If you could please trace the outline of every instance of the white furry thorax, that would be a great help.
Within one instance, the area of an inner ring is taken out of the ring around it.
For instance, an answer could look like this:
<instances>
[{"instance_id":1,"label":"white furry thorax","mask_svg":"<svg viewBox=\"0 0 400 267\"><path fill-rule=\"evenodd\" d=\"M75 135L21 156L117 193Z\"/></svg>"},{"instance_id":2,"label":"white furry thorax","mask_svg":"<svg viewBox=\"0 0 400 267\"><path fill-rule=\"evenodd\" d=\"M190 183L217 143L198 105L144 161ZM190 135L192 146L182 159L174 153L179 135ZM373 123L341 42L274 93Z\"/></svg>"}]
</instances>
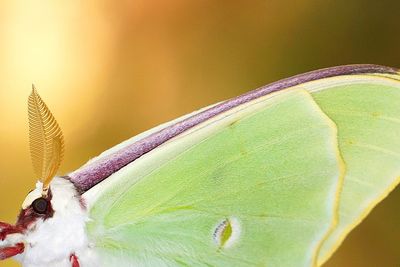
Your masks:
<instances>
[{"instance_id":1,"label":"white furry thorax","mask_svg":"<svg viewBox=\"0 0 400 267\"><path fill-rule=\"evenodd\" d=\"M54 211L53 217L44 220L40 219L31 226L29 228L24 235L25 250L23 254L16 256L16 259L21 262L24 267L71 267L70 257L73 253L78 257L81 267L92 266L100 266L95 263L94 254L91 249L85 229L85 225L88 219L86 210L80 202L80 196L76 191L74 185L69 181L63 178L55 177L50 185L52 194L51 204ZM26 200L23 205L30 205L37 195L40 196L42 188L39 182L37 188L28 195Z\"/></svg>"}]
</instances>

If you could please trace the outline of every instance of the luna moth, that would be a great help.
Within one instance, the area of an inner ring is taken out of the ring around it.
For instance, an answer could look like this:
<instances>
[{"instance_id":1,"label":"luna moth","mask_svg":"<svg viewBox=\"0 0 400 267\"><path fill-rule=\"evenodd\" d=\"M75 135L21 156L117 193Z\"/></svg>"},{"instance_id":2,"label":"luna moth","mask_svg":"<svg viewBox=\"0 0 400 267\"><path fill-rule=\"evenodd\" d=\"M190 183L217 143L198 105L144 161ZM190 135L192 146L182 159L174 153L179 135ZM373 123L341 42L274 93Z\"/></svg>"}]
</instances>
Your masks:
<instances>
[{"instance_id":1,"label":"luna moth","mask_svg":"<svg viewBox=\"0 0 400 267\"><path fill-rule=\"evenodd\" d=\"M64 142L60 127L34 88L29 98L30 142L34 169L39 180L35 189L27 195L15 225L0 222L0 259L14 257L27 267L54 266L80 267L107 266L319 266L326 262L348 234L400 181L400 74L396 68L373 65L348 65L314 71L276 82L245 94L200 110L147 131L104 152L78 169L64 176L55 176L63 156Z\"/></svg>"}]
</instances>

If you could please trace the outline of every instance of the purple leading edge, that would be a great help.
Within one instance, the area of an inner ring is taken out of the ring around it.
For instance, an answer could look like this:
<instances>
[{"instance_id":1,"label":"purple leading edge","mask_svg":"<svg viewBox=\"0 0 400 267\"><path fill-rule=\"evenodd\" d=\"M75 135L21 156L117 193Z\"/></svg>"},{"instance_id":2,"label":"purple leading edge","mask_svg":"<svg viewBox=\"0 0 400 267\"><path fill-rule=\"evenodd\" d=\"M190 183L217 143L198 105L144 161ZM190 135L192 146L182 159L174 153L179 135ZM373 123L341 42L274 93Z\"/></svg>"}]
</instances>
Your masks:
<instances>
[{"instance_id":1,"label":"purple leading edge","mask_svg":"<svg viewBox=\"0 0 400 267\"><path fill-rule=\"evenodd\" d=\"M228 100L196 114L139 140L102 159L97 160L77 170L69 175L70 180L74 183L78 190L83 193L102 181L125 166L174 137L203 122L217 115L242 104L276 91L314 80L336 76L344 75L384 73L385 74L395 74L399 71L394 68L376 65L347 65L323 69L314 71L284 79L262 87L239 96Z\"/></svg>"}]
</instances>

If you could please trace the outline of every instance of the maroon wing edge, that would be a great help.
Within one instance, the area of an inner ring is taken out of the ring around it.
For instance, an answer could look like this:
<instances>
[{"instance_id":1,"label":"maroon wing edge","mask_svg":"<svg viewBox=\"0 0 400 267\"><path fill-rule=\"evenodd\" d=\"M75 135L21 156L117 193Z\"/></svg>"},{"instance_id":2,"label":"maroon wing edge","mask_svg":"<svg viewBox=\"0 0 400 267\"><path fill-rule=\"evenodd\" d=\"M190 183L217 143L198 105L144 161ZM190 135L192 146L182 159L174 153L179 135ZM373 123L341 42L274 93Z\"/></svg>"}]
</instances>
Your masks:
<instances>
[{"instance_id":1,"label":"maroon wing edge","mask_svg":"<svg viewBox=\"0 0 400 267\"><path fill-rule=\"evenodd\" d=\"M217 115L227 111L242 104L274 92L303 83L329 77L344 75L365 74L394 74L398 73L398 69L389 67L367 64L358 64L356 65L346 65L322 69L295 76L278 81L225 101L221 103L164 128L137 141L104 158L101 158L84 166L67 176L76 187L80 193L83 193L102 181L125 166L169 140L197 125Z\"/></svg>"}]
</instances>

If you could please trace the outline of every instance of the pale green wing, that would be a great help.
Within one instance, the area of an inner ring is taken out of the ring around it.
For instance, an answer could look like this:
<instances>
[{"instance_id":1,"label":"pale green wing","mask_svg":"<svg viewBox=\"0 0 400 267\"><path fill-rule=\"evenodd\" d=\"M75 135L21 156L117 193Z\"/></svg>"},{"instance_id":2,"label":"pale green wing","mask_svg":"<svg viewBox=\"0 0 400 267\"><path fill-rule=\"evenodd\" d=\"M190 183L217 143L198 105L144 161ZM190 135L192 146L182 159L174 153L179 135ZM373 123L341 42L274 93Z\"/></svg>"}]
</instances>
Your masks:
<instances>
[{"instance_id":1,"label":"pale green wing","mask_svg":"<svg viewBox=\"0 0 400 267\"><path fill-rule=\"evenodd\" d=\"M309 90L322 110L336 123L339 129L338 140L342 155L347 165L346 181L342 190L338 212L340 222L337 228L328 233L319 254L319 264L323 263L339 245L349 231L359 223L379 201L383 199L399 182L399 171L398 164L399 146L397 139L400 133L398 123L400 117L398 107L399 99L400 79L395 69L378 66L366 65L345 66L323 70L288 79L253 92L250 95L263 95L269 91L280 90L300 83L297 87ZM113 193L117 195L124 191L121 187L129 187L138 180L140 185L158 171L187 152L188 147L192 150L191 146L202 139L196 136L196 131L200 132L208 127L215 126L215 118L197 126L195 131L184 132L189 141L184 142L181 135L139 159L101 183L85 194L89 204L96 203L91 212L96 213L97 201L103 199L103 204L108 202L103 198ZM123 259L138 263L146 262L150 265L154 263L170 265L184 265L184 262L171 255L171 259L162 254L154 255L150 257L139 253L134 253L138 258L127 257L124 253L127 249L118 250L119 243L112 234L107 240L121 253L121 257L105 257L109 259L116 259L116 263ZM233 227L239 220L228 217L220 222L227 230L222 233L222 241L235 232ZM106 209L103 214L97 217L98 221L93 222L92 229L111 229L112 224L118 225L118 221L110 221L110 227L104 228L101 222L114 213ZM209 140L208 136L214 136L217 130L207 132L202 138ZM217 261L216 265L239 263L232 260L232 262ZM274 251L266 241L262 246L268 251ZM176 247L183 240L179 239L170 241ZM78 170L77 177L81 177L85 171ZM160 236L156 237L149 235L155 243ZM277 264L290 265L290 262L280 262ZM335 72L339 76L331 78L322 78L328 76L335 76ZM112 152L113 148L109 154L104 156L105 161ZM264 256L253 255L258 260ZM255 166L248 162L245 167ZM124 179L129 182L123 185L121 183ZM88 175L91 175L92 169L90 165ZM225 121L225 117L220 116L219 120ZM148 251L155 252L151 245ZM318 252L319 246L316 246L314 252ZM124 210L113 214L123 214ZM306 83L300 81L314 80ZM342 75L350 72L353 75ZM95 236L100 232L92 232ZM297 240L293 240L293 244L297 244ZM236 203L228 202L229 206ZM116 199L110 198L110 203ZM115 202L121 202L122 197ZM238 108L230 111L237 112ZM362 74L363 72L376 74ZM160 190L155 187L154 192ZM128 206L125 212L130 211ZM228 260L225 254L223 259ZM217 189L223 191L224 187ZM113 209L120 206L116 204ZM194 249L195 256L198 251ZM183 142L180 147L175 147ZM182 249L187 248L182 244ZM93 166L101 166L97 163ZM80 183L86 181L81 179ZM268 261L273 264L277 262ZM198 197L193 193L194 198ZM164 224L158 227L163 228Z\"/></svg>"},{"instance_id":2,"label":"pale green wing","mask_svg":"<svg viewBox=\"0 0 400 267\"><path fill-rule=\"evenodd\" d=\"M259 98L225 112L187 131L148 153L114 174L84 195L89 207L91 220L88 224L88 234L105 266L311 266L322 241L335 224L335 212L338 190L344 173L338 150L335 126L318 107L307 92L300 90L285 90Z\"/></svg>"},{"instance_id":3,"label":"pale green wing","mask_svg":"<svg viewBox=\"0 0 400 267\"><path fill-rule=\"evenodd\" d=\"M357 76L346 76L338 78L331 78L302 85L301 88L306 88L310 90L317 104L336 124L338 128L338 140L341 153L346 165L346 174L343 188L340 199L339 212L339 223L335 231L331 234L322 247L319 258L320 265L326 261L347 235L371 210L379 202L400 182L400 76L393 75L385 77L381 75L359 75Z\"/></svg>"}]
</instances>

